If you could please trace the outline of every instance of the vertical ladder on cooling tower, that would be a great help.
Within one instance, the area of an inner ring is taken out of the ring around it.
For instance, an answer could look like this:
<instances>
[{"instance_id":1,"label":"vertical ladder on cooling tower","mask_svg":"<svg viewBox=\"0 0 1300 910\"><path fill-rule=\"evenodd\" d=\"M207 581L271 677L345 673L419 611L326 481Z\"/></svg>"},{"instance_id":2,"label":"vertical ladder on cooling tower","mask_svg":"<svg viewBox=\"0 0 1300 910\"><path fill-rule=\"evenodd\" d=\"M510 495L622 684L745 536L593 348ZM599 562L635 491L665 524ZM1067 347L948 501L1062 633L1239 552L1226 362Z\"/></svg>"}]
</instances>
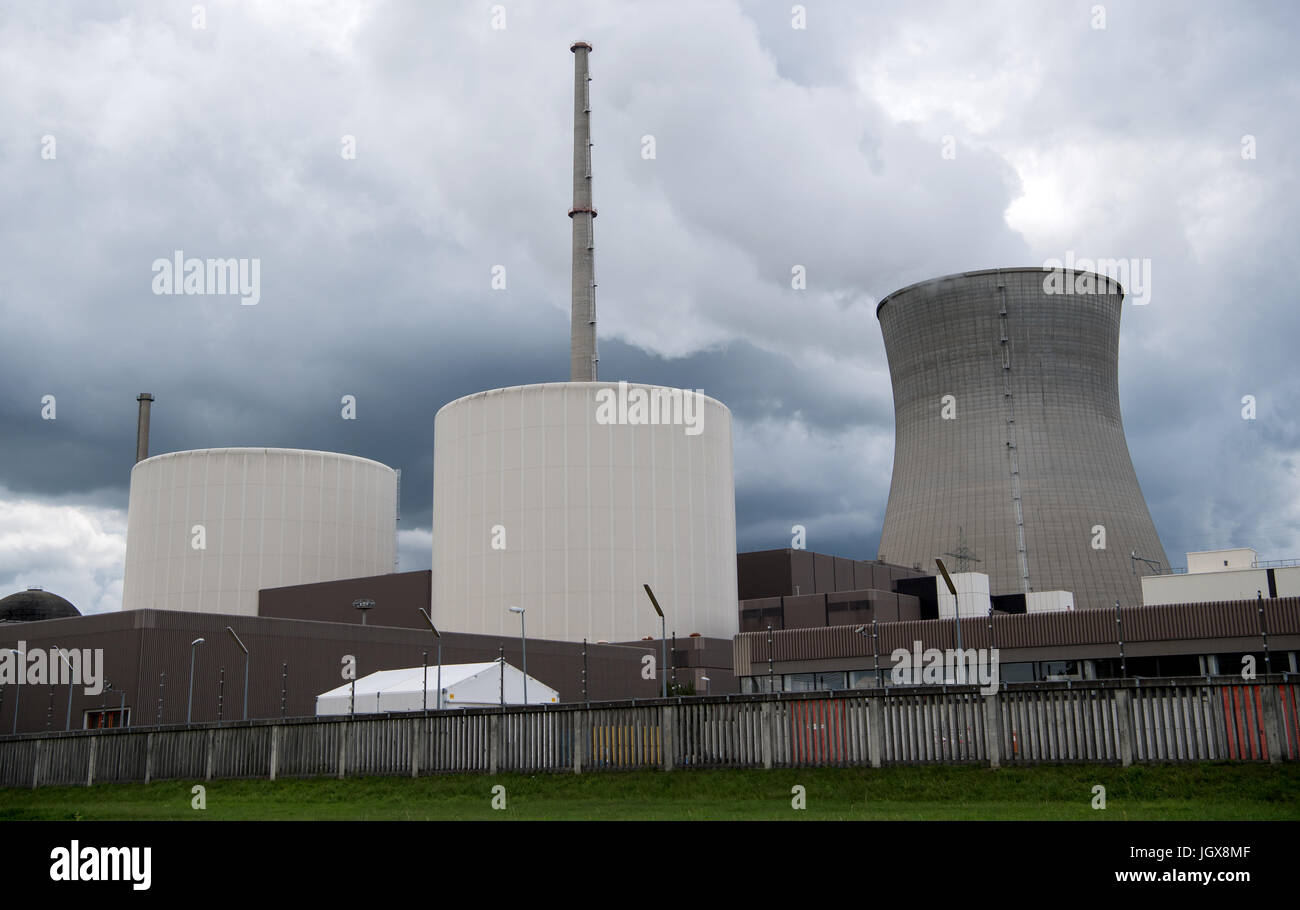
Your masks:
<instances>
[{"instance_id":1,"label":"vertical ladder on cooling tower","mask_svg":"<svg viewBox=\"0 0 1300 910\"><path fill-rule=\"evenodd\" d=\"M1008 452L1012 497L1016 522L1017 546L1023 593L1029 593L1029 572L1025 542L1023 511L1019 473L1014 403L1010 380L1011 376L1011 349L1007 324L1006 281L998 272L998 289L1000 297L999 321L1002 368L1007 431L1006 443Z\"/></svg>"}]
</instances>

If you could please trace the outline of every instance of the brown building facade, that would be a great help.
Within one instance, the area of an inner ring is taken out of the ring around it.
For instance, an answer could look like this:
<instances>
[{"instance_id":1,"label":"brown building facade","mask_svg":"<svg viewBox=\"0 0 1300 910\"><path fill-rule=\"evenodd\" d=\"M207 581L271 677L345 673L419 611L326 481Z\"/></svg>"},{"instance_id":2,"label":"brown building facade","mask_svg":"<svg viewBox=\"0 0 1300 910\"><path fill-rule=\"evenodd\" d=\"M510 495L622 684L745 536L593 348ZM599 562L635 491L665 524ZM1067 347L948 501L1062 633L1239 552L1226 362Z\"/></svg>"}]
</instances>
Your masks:
<instances>
[{"instance_id":1,"label":"brown building facade","mask_svg":"<svg viewBox=\"0 0 1300 910\"><path fill-rule=\"evenodd\" d=\"M85 694L83 686L10 684L0 690L0 736L14 731L14 709L18 707L17 732L61 731L67 724L70 687L72 728L120 725L119 710L124 701L129 725L185 724L189 707L191 652L194 666L192 721L201 722L243 718L244 654L226 627L230 627L249 649L249 718L313 716L316 695L343 684L341 669L345 655L355 656L358 678L377 670L429 665L431 687L436 675L437 641L429 629L375 625L378 604L365 624L294 619L144 610L0 625L0 649L20 648L27 652L57 649L102 649L104 679L112 686L95 695ZM660 641L601 644L583 644L528 639L527 673L559 691L563 702L584 700L594 701L659 697L660 680L643 678L643 656L660 660ZM730 669L732 642L716 639L680 638L669 652L668 677L702 692L708 684L714 693L737 691ZM496 660L500 652L512 666L523 667L520 638L442 633L442 661L447 664Z\"/></svg>"}]
</instances>

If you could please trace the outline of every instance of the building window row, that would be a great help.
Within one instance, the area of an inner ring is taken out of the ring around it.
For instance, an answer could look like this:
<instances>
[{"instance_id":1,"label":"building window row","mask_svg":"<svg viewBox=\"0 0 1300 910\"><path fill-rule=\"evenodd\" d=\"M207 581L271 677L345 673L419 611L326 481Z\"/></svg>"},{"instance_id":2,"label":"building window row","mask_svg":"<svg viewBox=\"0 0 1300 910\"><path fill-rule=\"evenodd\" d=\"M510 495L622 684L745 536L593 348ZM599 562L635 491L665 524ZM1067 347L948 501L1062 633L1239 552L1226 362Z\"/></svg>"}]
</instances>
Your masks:
<instances>
[{"instance_id":1,"label":"building window row","mask_svg":"<svg viewBox=\"0 0 1300 910\"><path fill-rule=\"evenodd\" d=\"M1263 675L1270 664L1272 673L1300 673L1300 655L1293 651L1274 651L1269 654L1267 663L1263 652L1251 654L1176 655L1129 657L1122 664L1119 658L999 663L999 682L1023 682L1078 681L1122 678L1153 678L1211 676L1240 676L1248 658L1254 658L1255 675ZM881 667L878 671L871 669L783 674L758 674L740 678L742 693L837 691L895 685L888 667Z\"/></svg>"}]
</instances>

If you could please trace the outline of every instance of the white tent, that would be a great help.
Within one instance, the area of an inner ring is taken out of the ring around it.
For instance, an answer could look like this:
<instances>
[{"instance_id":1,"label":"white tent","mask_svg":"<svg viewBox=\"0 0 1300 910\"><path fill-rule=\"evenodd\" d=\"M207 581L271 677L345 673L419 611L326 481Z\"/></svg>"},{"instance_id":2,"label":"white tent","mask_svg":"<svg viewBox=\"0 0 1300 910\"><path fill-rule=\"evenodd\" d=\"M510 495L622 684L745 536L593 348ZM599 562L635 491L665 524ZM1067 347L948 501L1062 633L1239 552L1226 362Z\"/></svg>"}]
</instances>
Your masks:
<instances>
[{"instance_id":1,"label":"white tent","mask_svg":"<svg viewBox=\"0 0 1300 910\"><path fill-rule=\"evenodd\" d=\"M426 705L431 711L438 707L438 667L432 665L427 667L427 691L424 687L426 672L423 667L377 671L355 681L355 707L352 706L353 686L350 682L316 696L316 716L411 711L421 711ZM509 663L493 662L445 665L441 667L442 708L499 706L502 702L504 682L504 703L508 705L524 704L524 674ZM558 703L558 692L532 677L527 677L527 704Z\"/></svg>"}]
</instances>

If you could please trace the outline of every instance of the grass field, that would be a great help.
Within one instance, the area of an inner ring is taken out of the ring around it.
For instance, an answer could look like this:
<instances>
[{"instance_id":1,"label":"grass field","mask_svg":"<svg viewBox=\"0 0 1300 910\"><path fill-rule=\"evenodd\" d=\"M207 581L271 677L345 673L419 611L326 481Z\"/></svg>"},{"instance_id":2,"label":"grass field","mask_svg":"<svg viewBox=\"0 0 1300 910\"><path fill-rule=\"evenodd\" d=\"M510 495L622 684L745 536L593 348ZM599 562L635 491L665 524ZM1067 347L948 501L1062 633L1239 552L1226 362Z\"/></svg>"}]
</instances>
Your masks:
<instances>
[{"instance_id":1,"label":"grass field","mask_svg":"<svg viewBox=\"0 0 1300 910\"><path fill-rule=\"evenodd\" d=\"M1300 765L1209 764L1118 767L1073 765L999 769L941 766L852 769L723 770L680 772L637 772L572 775L455 775L408 778L207 781L205 810L192 809L191 781L37 789L0 789L0 819L91 820L586 820L1255 820L1300 819ZM806 810L792 808L792 787L806 788ZM1094 785L1106 787L1106 809L1092 809ZM492 809L493 786L505 786L506 808Z\"/></svg>"}]
</instances>

